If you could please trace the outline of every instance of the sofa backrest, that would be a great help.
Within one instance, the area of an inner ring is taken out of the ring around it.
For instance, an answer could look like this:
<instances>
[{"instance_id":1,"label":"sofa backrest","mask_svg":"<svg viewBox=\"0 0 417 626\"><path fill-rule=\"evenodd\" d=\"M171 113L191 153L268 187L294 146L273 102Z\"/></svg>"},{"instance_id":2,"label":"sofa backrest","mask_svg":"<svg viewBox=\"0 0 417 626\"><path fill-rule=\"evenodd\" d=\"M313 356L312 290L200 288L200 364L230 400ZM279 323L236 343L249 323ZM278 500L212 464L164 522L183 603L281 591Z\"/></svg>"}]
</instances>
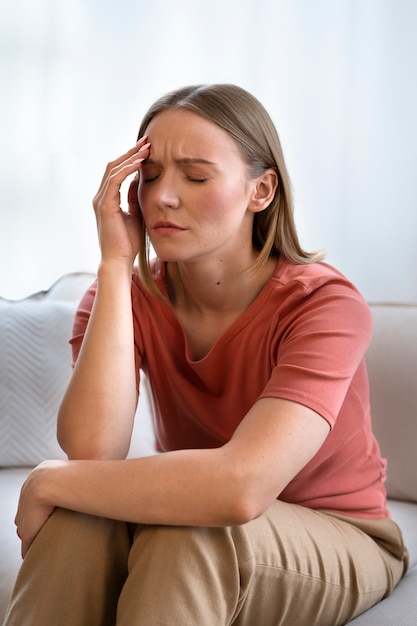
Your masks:
<instances>
[{"instance_id":1,"label":"sofa backrest","mask_svg":"<svg viewBox=\"0 0 417 626\"><path fill-rule=\"evenodd\" d=\"M388 459L387 481L386 485L388 496L395 499L417 501L417 305L385 304L370 304L374 322L374 334L366 357L369 375L373 429L380 445L383 456Z\"/></svg>"},{"instance_id":2,"label":"sofa backrest","mask_svg":"<svg viewBox=\"0 0 417 626\"><path fill-rule=\"evenodd\" d=\"M0 466L34 465L46 458L65 458L56 441L56 411L71 373L71 355L68 340L76 307L81 296L95 277L86 272L65 275L48 290L15 302L0 299ZM383 455L388 459L387 493L392 498L417 501L417 305L371 304L374 323L374 335L366 357L369 373L373 427ZM154 441L149 400L145 384L142 389L137 422L133 435L130 456L154 453Z\"/></svg>"}]
</instances>

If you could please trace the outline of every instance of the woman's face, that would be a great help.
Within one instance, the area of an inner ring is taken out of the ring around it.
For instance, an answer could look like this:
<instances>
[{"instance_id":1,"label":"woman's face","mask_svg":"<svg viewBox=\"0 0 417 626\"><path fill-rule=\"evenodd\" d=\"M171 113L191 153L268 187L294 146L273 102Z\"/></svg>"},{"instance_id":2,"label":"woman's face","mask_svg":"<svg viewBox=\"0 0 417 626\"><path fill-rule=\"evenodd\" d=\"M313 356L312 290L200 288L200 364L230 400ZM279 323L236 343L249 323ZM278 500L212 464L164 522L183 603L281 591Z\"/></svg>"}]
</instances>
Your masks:
<instances>
[{"instance_id":1,"label":"woman's face","mask_svg":"<svg viewBox=\"0 0 417 626\"><path fill-rule=\"evenodd\" d=\"M249 179L248 168L232 138L220 127L196 114L188 111L168 110L156 115L145 130L151 144L149 157L143 162L139 181L138 196L147 230L156 253L162 260L183 262L216 258L221 261L233 260L253 262L252 237L253 213L250 208L256 182Z\"/></svg>"}]
</instances>

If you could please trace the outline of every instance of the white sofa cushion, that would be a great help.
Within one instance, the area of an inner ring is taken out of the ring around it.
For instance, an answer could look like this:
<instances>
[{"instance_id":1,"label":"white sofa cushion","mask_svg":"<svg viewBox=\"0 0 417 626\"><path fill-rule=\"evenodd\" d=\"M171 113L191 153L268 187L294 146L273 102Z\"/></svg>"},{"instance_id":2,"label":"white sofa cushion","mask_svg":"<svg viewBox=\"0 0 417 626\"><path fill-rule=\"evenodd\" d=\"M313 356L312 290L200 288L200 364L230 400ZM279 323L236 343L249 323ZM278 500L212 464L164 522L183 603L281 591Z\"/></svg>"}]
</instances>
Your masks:
<instances>
[{"instance_id":1,"label":"white sofa cushion","mask_svg":"<svg viewBox=\"0 0 417 626\"><path fill-rule=\"evenodd\" d=\"M18 301L0 300L0 466L33 466L47 458L65 458L56 440L56 415L59 404L71 374L71 351L68 340L71 335L74 314L80 298L94 278L93 274L75 273L64 276L48 290Z\"/></svg>"},{"instance_id":2,"label":"white sofa cushion","mask_svg":"<svg viewBox=\"0 0 417 626\"><path fill-rule=\"evenodd\" d=\"M47 291L40 292L18 301L0 299L0 467L34 466L46 459L64 459L65 455L56 441L56 418L58 408L72 372L71 366L72 356L68 341L72 334L73 318L80 299L96 276L90 273L74 273L63 276ZM152 411L145 376L141 375L141 391L129 453L129 457L146 456L155 453L155 438L152 419Z\"/></svg>"},{"instance_id":3,"label":"white sofa cushion","mask_svg":"<svg viewBox=\"0 0 417 626\"><path fill-rule=\"evenodd\" d=\"M417 454L416 450L417 434L417 305L373 304L371 308L374 321L374 329L373 338L366 357L369 371L373 429L380 445L382 453L388 460L387 481L386 485L388 496L395 499L417 501Z\"/></svg>"}]
</instances>

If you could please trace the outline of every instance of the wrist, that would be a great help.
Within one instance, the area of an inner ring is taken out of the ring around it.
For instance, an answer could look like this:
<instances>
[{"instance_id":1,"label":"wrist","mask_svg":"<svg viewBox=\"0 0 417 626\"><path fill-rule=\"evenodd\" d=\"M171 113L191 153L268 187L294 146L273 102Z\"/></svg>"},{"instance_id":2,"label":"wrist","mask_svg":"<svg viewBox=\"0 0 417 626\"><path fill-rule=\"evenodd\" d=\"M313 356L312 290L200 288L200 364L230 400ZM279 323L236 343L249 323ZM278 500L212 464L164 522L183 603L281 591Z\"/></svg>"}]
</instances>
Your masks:
<instances>
[{"instance_id":1,"label":"wrist","mask_svg":"<svg viewBox=\"0 0 417 626\"><path fill-rule=\"evenodd\" d=\"M114 277L120 280L121 277L125 277L129 279L129 283L130 282L133 271L134 262L127 259L102 259L98 267L97 274L98 280L102 279Z\"/></svg>"},{"instance_id":2,"label":"wrist","mask_svg":"<svg viewBox=\"0 0 417 626\"><path fill-rule=\"evenodd\" d=\"M57 478L57 474L60 473L60 468L65 465L68 461L48 461L43 462L34 469L27 482L31 484L33 492L38 503L45 507L53 507L60 506L59 490L62 489L62 484L61 480Z\"/></svg>"}]
</instances>

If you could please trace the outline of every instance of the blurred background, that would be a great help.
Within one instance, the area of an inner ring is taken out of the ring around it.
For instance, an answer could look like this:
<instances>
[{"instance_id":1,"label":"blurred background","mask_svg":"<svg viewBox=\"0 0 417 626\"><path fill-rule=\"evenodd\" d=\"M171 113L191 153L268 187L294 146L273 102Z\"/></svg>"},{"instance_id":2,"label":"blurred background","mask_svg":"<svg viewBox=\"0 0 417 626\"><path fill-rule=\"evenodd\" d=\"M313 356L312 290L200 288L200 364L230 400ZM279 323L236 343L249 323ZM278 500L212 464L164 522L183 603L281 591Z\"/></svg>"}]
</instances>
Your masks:
<instances>
[{"instance_id":1,"label":"blurred background","mask_svg":"<svg viewBox=\"0 0 417 626\"><path fill-rule=\"evenodd\" d=\"M172 89L190 83L236 82L262 100L279 130L294 188L296 220L303 246L308 249L326 248L328 262L338 266L361 290L369 301L417 302L417 1L409 0L179 0L2 0L0 11L1 146L0 161L0 295L14 300L48 287L63 273L83 270L96 271L99 258L92 202L106 164L133 145L142 114L157 97Z\"/></svg>"}]
</instances>

